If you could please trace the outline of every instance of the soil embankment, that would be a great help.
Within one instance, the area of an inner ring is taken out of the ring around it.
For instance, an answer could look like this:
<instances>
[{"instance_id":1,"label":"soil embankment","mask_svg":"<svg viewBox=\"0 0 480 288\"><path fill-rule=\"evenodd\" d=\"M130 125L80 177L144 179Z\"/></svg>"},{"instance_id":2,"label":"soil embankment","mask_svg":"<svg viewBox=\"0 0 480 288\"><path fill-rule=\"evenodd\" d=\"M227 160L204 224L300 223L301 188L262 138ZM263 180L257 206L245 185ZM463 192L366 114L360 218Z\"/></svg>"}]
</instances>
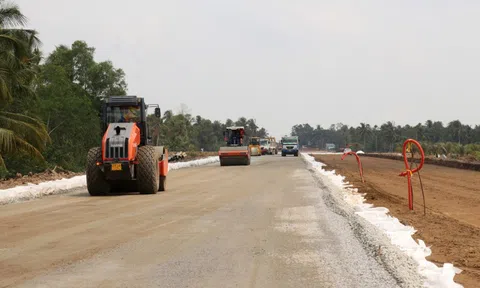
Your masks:
<instances>
[{"instance_id":1,"label":"soil embankment","mask_svg":"<svg viewBox=\"0 0 480 288\"><path fill-rule=\"evenodd\" d=\"M456 281L467 287L475 287L480 281L480 172L444 167L438 165L426 164L421 171L421 176L425 191L427 214L423 216L423 201L418 176L414 175L413 179L414 195L414 211L408 210L407 178L397 176L405 170L403 162L395 160L361 156L364 173L365 183L361 182L356 161L353 156L348 156L342 162L341 155L312 155L319 161L328 165L323 169L330 170L334 169L337 173L342 175L361 192L366 194L367 202L379 207L385 207L389 209L392 216L396 217L404 224L413 226L418 232L413 237L424 240L426 244L432 248L432 254L428 259L433 262L440 263L450 262L464 271L455 277Z\"/></svg>"}]
</instances>

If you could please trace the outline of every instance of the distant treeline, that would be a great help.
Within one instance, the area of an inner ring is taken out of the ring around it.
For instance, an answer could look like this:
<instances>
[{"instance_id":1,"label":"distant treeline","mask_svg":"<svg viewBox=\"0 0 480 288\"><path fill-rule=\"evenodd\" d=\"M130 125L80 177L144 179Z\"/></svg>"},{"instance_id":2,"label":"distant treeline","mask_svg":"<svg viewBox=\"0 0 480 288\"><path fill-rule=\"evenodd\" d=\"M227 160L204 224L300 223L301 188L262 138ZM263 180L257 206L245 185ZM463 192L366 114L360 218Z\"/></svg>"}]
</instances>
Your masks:
<instances>
[{"instance_id":1,"label":"distant treeline","mask_svg":"<svg viewBox=\"0 0 480 288\"><path fill-rule=\"evenodd\" d=\"M161 119L155 118L152 114L148 118L148 122L150 129L150 133L154 144L167 146L172 151L188 151L195 150L214 151L218 150L221 145L225 144L223 134L226 127L233 126L245 126L245 133L247 137L251 136L266 137L267 133L266 129L258 126L253 119L248 119L242 116L236 121L228 119L223 123L219 121L214 121L197 116L195 117L184 111L175 115L171 110L166 111Z\"/></svg>"},{"instance_id":2,"label":"distant treeline","mask_svg":"<svg viewBox=\"0 0 480 288\"><path fill-rule=\"evenodd\" d=\"M324 149L327 143L335 144L337 148L344 147L348 145L356 149L360 149L366 152L400 152L404 141L409 138L419 140L426 152L430 154L450 154L454 156L458 155L463 156L468 155L480 159L480 125L471 126L462 124L459 120L452 121L445 125L440 121L427 120L424 124L420 123L414 126L406 125L404 126L396 125L392 122L385 123L380 126L362 123L356 127L345 125L341 123L332 124L327 130L318 125L315 128L308 124L301 124L293 126L291 134L298 136L302 145Z\"/></svg>"}]
</instances>

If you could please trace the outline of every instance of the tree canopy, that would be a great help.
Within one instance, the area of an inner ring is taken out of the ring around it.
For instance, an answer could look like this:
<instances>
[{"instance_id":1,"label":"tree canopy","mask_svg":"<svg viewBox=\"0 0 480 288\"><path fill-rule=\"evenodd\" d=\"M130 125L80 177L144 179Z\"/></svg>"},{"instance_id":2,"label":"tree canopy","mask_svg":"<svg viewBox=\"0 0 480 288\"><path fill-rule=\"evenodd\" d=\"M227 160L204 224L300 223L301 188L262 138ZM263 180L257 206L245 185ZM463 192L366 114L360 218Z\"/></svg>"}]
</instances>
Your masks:
<instances>
[{"instance_id":1,"label":"tree canopy","mask_svg":"<svg viewBox=\"0 0 480 288\"><path fill-rule=\"evenodd\" d=\"M198 150L202 149L205 151L217 151L221 145L224 145L223 132L229 126L236 125L245 127L246 141L248 141L248 137L256 136L261 137L267 136L267 132L265 128L258 127L253 119L248 119L241 117L236 121L228 119L223 123L219 121L214 121L204 118L199 115L194 117L190 114L183 112L175 114L170 110L167 110L161 119L156 118L151 115L148 119L150 133L154 144L163 145L167 146L170 150L177 151Z\"/></svg>"},{"instance_id":2,"label":"tree canopy","mask_svg":"<svg viewBox=\"0 0 480 288\"><path fill-rule=\"evenodd\" d=\"M19 155L28 156L43 161L44 158L42 154L50 140L44 124L41 120L30 114L30 110L20 111L14 107L21 100L27 101L35 98L34 84L38 71L39 52L37 48L39 42L36 36L36 31L23 29L26 19L17 6L6 1L0 0L0 174L6 174L7 170L4 159L12 155Z\"/></svg>"}]
</instances>

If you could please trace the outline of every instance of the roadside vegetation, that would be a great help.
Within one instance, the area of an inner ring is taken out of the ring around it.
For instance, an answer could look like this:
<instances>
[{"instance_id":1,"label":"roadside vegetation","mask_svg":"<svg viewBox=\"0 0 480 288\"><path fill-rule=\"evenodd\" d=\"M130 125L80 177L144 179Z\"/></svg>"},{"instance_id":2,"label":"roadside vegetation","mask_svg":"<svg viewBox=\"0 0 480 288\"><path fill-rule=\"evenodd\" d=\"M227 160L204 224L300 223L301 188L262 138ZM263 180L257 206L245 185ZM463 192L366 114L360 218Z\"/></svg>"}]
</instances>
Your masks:
<instances>
[{"instance_id":1,"label":"roadside vegetation","mask_svg":"<svg viewBox=\"0 0 480 288\"><path fill-rule=\"evenodd\" d=\"M90 147L99 146L101 138L100 109L102 99L111 95L127 95L127 85L126 76L123 70L115 67L111 61L95 61L95 48L82 41L76 41L70 45L60 45L48 55L42 55L41 42L37 31L26 28L27 18L16 4L10 1L0 0L0 178L5 178L20 174L34 173L57 167L76 172L84 171L86 154ZM265 129L257 126L254 120L242 117L235 121L228 119L224 122L214 121L198 116L193 116L185 111L175 113L165 107L166 111L161 119L150 116L148 120L154 143L165 146L172 151L214 151L222 144L224 127L232 125L245 125L248 134L262 137L267 134Z\"/></svg>"},{"instance_id":2,"label":"roadside vegetation","mask_svg":"<svg viewBox=\"0 0 480 288\"><path fill-rule=\"evenodd\" d=\"M325 149L327 143L335 144L337 148L344 148L348 146L355 150L362 150L365 152L401 152L403 143L406 139L411 138L418 140L428 155L445 155L452 159L480 160L480 125L471 126L462 124L458 119L445 124L440 121L427 120L424 124L420 123L414 126L406 125L404 126L396 125L392 122L385 123L380 126L363 123L356 127L345 125L341 123L332 124L327 130L318 125L314 127L307 124L293 125L291 134L299 136L300 144L310 147Z\"/></svg>"}]
</instances>

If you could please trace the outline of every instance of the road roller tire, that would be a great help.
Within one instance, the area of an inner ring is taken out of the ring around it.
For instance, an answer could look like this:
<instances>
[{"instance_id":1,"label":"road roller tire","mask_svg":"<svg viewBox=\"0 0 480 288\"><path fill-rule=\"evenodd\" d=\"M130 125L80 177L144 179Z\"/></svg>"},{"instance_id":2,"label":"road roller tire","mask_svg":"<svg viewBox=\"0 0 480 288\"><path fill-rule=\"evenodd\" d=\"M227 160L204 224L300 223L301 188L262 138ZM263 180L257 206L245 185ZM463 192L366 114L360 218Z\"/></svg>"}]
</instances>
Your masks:
<instances>
[{"instance_id":1,"label":"road roller tire","mask_svg":"<svg viewBox=\"0 0 480 288\"><path fill-rule=\"evenodd\" d=\"M100 196L107 195L111 191L111 187L109 183L105 180L105 176L99 166L97 166L97 162L102 162L102 152L100 147L94 147L89 150L87 156L86 170L87 190L91 196Z\"/></svg>"},{"instance_id":2,"label":"road roller tire","mask_svg":"<svg viewBox=\"0 0 480 288\"><path fill-rule=\"evenodd\" d=\"M140 194L156 194L160 187L160 182L159 167L158 162L159 156L157 152L153 146L142 146L138 149L138 153L137 176L137 184Z\"/></svg>"}]
</instances>

